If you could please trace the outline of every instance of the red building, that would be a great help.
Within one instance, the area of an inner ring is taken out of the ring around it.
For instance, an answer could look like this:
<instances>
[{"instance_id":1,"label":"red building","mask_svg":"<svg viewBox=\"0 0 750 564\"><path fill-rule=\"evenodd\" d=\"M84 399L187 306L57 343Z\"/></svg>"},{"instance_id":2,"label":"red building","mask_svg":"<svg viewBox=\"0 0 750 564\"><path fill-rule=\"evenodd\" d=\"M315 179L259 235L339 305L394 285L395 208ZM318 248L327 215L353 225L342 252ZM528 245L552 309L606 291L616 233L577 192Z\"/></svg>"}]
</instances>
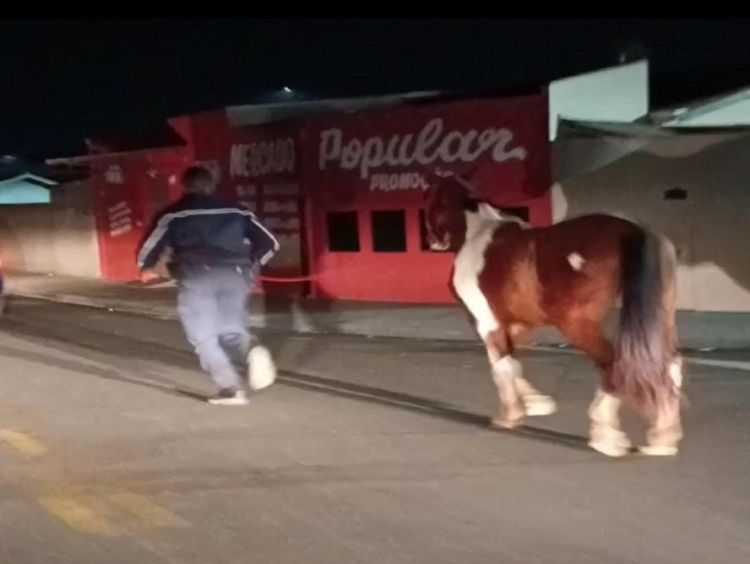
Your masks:
<instances>
[{"instance_id":1,"label":"red building","mask_svg":"<svg viewBox=\"0 0 750 564\"><path fill-rule=\"evenodd\" d=\"M452 302L448 287L451 257L425 248L422 216L425 192L438 178L433 171L472 172L480 195L499 206L510 207L537 226L551 223L547 96L534 95L512 98L422 103L348 113L343 112L279 123L233 127L224 111L181 118L170 122L186 141L183 146L97 157L93 162L95 203L103 277L125 281L135 276L133 261L135 249L152 211L179 195L178 174L189 162L200 161L215 170L222 193L246 203L279 238L283 249L264 272L270 278L309 278L309 283L289 284L264 283L264 290L339 299L426 303Z\"/></svg>"}]
</instances>

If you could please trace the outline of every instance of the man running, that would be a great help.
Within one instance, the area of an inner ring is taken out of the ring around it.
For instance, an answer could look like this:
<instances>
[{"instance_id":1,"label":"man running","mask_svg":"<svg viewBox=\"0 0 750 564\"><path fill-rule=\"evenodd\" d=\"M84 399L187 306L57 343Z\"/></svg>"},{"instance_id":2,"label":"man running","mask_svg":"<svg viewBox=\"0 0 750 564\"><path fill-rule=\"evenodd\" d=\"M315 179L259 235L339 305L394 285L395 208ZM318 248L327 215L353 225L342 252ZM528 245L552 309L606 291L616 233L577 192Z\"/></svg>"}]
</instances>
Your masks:
<instances>
[{"instance_id":1,"label":"man running","mask_svg":"<svg viewBox=\"0 0 750 564\"><path fill-rule=\"evenodd\" d=\"M186 195L157 215L140 248L137 261L142 280L147 281L157 276L152 270L168 246L172 254L168 268L178 284L177 310L185 335L194 348L204 370L211 376L219 391L207 401L215 405L246 405L248 400L236 367L246 363L247 378L250 388L256 390L272 384L276 376L276 370L268 350L258 344L248 331L247 309L253 278L262 266L267 263L279 248L279 243L248 209L215 196L216 182L208 169L196 166L187 169L182 178Z\"/></svg>"}]
</instances>

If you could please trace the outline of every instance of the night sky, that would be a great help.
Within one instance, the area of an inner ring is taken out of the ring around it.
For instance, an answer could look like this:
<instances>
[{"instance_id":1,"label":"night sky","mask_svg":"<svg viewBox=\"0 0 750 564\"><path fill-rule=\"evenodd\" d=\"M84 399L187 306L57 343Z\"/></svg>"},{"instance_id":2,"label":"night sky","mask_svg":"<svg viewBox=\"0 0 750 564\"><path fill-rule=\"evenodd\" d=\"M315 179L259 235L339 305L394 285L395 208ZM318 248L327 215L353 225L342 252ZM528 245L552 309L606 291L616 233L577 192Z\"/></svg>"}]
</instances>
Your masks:
<instances>
[{"instance_id":1,"label":"night sky","mask_svg":"<svg viewBox=\"0 0 750 564\"><path fill-rule=\"evenodd\" d=\"M4 78L0 101L0 153L52 156L69 153L82 137L127 133L174 115L272 99L282 86L289 86L306 99L433 89L482 93L542 85L552 79L617 63L623 51L631 60L645 53L652 61L652 105L678 102L750 84L750 22L746 20L430 20L234 20L118 20L3 21L0 25L0 60Z\"/></svg>"}]
</instances>

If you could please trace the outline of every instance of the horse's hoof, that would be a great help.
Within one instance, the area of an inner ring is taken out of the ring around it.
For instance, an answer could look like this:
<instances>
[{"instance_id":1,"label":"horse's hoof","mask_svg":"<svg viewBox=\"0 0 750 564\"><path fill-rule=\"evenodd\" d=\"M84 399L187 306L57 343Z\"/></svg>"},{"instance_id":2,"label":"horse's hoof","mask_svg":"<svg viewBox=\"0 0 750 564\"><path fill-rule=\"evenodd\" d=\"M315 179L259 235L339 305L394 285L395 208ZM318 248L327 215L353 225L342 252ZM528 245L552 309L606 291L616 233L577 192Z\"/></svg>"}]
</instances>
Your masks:
<instances>
[{"instance_id":1,"label":"horse's hoof","mask_svg":"<svg viewBox=\"0 0 750 564\"><path fill-rule=\"evenodd\" d=\"M550 396L542 395L530 395L523 398L526 416L545 416L553 414L557 411L556 403Z\"/></svg>"},{"instance_id":2,"label":"horse's hoof","mask_svg":"<svg viewBox=\"0 0 750 564\"><path fill-rule=\"evenodd\" d=\"M629 446L621 442L617 442L601 440L599 441L591 441L587 444L593 449L600 453L610 457L621 457L627 455L630 450Z\"/></svg>"},{"instance_id":3,"label":"horse's hoof","mask_svg":"<svg viewBox=\"0 0 750 564\"><path fill-rule=\"evenodd\" d=\"M509 419L502 417L493 417L490 423L492 427L506 430L513 429L517 427L521 424L522 418L514 419Z\"/></svg>"},{"instance_id":4,"label":"horse's hoof","mask_svg":"<svg viewBox=\"0 0 750 564\"><path fill-rule=\"evenodd\" d=\"M648 445L639 447L639 453L649 456L675 456L678 452L678 446L662 445Z\"/></svg>"}]
</instances>

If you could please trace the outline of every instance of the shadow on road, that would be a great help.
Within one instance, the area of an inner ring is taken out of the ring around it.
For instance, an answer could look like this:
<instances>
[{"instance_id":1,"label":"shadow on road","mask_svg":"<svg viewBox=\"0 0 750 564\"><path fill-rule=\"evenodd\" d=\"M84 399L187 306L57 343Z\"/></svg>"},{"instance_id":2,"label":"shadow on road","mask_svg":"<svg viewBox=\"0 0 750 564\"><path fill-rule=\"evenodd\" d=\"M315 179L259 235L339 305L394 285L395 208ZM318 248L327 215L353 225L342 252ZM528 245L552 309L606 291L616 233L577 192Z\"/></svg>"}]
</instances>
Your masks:
<instances>
[{"instance_id":1,"label":"shadow on road","mask_svg":"<svg viewBox=\"0 0 750 564\"><path fill-rule=\"evenodd\" d=\"M170 380L138 365L138 377L131 375L134 359L145 360L187 370L195 370L195 362L190 352L121 335L114 336L95 331L86 331L76 328L75 336L66 333L64 327L41 327L16 319L4 319L4 326L12 328L11 333L41 345L70 353L61 344L72 345L89 353L89 359L97 364L67 359L51 353L41 353L0 345L0 354L114 381L120 381L192 400L205 401L206 394ZM279 383L294 388L401 410L475 427L489 428L489 417L463 410L446 403L396 391L287 370L279 370ZM497 432L560 445L579 450L589 451L586 438L579 436L531 426L522 426L512 430L491 429Z\"/></svg>"}]
</instances>

